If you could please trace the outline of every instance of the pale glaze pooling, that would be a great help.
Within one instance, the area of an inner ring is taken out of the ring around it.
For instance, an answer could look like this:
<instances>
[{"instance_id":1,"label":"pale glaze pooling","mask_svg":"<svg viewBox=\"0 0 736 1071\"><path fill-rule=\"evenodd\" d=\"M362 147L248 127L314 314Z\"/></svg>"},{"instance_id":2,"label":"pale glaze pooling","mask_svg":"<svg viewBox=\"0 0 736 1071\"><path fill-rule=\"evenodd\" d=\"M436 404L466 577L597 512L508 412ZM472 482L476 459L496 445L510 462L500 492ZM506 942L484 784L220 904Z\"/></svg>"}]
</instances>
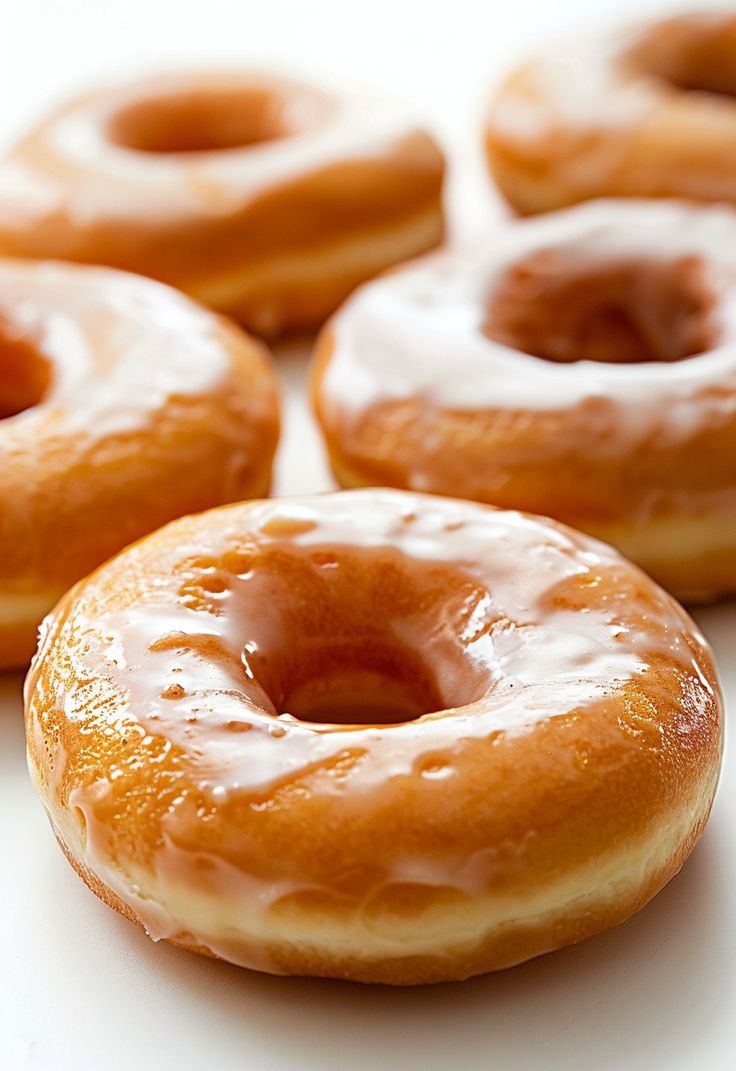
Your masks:
<instances>
[{"instance_id":1,"label":"pale glaze pooling","mask_svg":"<svg viewBox=\"0 0 736 1071\"><path fill-rule=\"evenodd\" d=\"M546 521L450 500L377 490L233 507L179 522L131 549L74 592L45 624L45 636L26 688L31 767L59 835L71 855L140 919L152 935L200 946L244 965L286 971L280 919L296 942L321 944L316 934L335 916L339 943L377 911L363 956L406 954L383 905L409 886L418 904L403 924L424 955L435 940L416 920L447 897L476 905L503 886L510 901L527 852L543 852L532 886L543 901L560 872L540 812L527 829L516 826L529 801L515 803L514 779L562 755L527 791L546 794L549 775L579 800L623 778L628 793L649 766L633 826L680 807L662 770L676 760L686 773L690 837L694 811L691 777L706 776L699 747L717 756L719 694L707 646L682 610L607 547ZM445 705L405 724L341 725L294 719L283 699L306 672L326 681L337 667L351 671L410 672L417 688L424 668L431 679L426 688ZM573 870L598 853L603 835L620 850L634 830L627 819L615 833L617 806L588 843L572 838ZM298 937L300 911L311 902L312 924ZM602 746L607 772L602 783L595 756ZM510 747L519 756L497 781ZM507 829L498 841L489 834L488 822ZM386 656L399 651L398 669Z\"/></svg>"}]
</instances>

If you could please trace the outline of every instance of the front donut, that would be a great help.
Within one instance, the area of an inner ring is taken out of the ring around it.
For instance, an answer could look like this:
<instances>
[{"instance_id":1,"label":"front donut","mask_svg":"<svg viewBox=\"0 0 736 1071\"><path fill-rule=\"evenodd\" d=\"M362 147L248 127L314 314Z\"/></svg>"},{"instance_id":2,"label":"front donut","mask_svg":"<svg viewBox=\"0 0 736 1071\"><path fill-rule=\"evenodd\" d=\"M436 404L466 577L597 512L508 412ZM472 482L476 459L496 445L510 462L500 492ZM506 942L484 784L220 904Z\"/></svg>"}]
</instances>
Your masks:
<instances>
[{"instance_id":1,"label":"front donut","mask_svg":"<svg viewBox=\"0 0 736 1071\"><path fill-rule=\"evenodd\" d=\"M606 546L548 520L465 502L393 491L357 491L227 507L175 522L122 553L70 592L45 622L42 644L25 686L29 765L60 846L91 890L154 937L266 972L406 984L458 979L511 964L579 940L622 921L648 901L679 869L703 829L715 790L721 751L721 696L710 652L688 615L647 577Z\"/></svg>"}]
</instances>

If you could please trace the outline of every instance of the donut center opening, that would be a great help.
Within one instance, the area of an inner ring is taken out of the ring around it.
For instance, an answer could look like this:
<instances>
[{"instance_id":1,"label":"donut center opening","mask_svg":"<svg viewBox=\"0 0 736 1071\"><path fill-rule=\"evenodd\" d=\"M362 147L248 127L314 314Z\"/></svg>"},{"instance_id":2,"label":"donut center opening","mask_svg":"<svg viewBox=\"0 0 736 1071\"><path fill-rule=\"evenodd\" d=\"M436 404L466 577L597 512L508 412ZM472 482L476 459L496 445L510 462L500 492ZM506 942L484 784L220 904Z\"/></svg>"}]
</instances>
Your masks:
<instances>
[{"instance_id":1,"label":"donut center opening","mask_svg":"<svg viewBox=\"0 0 736 1071\"><path fill-rule=\"evenodd\" d=\"M736 19L722 18L717 20L686 17L669 21L653 29L651 33L639 46L644 69L676 89L688 92L705 93L728 97L736 97Z\"/></svg>"},{"instance_id":2,"label":"donut center opening","mask_svg":"<svg viewBox=\"0 0 736 1071\"><path fill-rule=\"evenodd\" d=\"M497 283L487 305L483 330L488 338L528 354L551 362L568 363L584 360L611 363L675 362L711 350L718 336L714 320L715 297L706 280L705 267L698 257L690 256L668 261L642 258L628 258L600 264L580 265L580 258L568 252L541 250L509 268Z\"/></svg>"},{"instance_id":3,"label":"donut center opening","mask_svg":"<svg viewBox=\"0 0 736 1071\"><path fill-rule=\"evenodd\" d=\"M248 147L283 138L295 133L305 125L316 102L307 99L296 101L272 88L253 86L213 87L176 92L138 101L118 112L109 123L108 136L115 145L135 151L153 154L178 154L212 152Z\"/></svg>"},{"instance_id":4,"label":"donut center opening","mask_svg":"<svg viewBox=\"0 0 736 1071\"><path fill-rule=\"evenodd\" d=\"M387 724L406 723L443 708L443 697L429 669L413 651L396 643L386 645L372 637L365 644L343 643L331 647L325 666L317 657L314 674L290 682L280 704L279 715L287 714L301 721L335 724ZM339 664L332 664L339 649Z\"/></svg>"},{"instance_id":5,"label":"donut center opening","mask_svg":"<svg viewBox=\"0 0 736 1071\"><path fill-rule=\"evenodd\" d=\"M51 371L49 363L29 341L15 337L8 333L4 333L0 323L0 420L13 417L39 404L43 399L49 387L51 379Z\"/></svg>"},{"instance_id":6,"label":"donut center opening","mask_svg":"<svg viewBox=\"0 0 736 1071\"><path fill-rule=\"evenodd\" d=\"M478 609L488 601L487 593L446 564L420 561L389 548L361 549L343 547L307 552L261 547L247 574L224 580L225 593L212 596L216 599L228 598L230 620L241 640L245 690L254 705L270 712L277 721L285 717L311 723L346 725L384 725L410 722L425 715L474 702L488 690L492 668L478 651L488 649ZM478 629L480 648L473 647Z\"/></svg>"}]
</instances>

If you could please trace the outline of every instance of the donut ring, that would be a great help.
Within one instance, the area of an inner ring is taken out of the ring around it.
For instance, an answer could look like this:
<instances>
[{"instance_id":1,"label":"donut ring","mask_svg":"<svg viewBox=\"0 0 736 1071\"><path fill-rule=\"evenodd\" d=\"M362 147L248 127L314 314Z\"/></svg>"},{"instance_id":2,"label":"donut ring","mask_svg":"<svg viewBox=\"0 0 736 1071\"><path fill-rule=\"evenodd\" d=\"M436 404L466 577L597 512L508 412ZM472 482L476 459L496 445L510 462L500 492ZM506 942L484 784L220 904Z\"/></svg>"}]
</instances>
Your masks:
<instances>
[{"instance_id":1,"label":"donut ring","mask_svg":"<svg viewBox=\"0 0 736 1071\"><path fill-rule=\"evenodd\" d=\"M374 100L336 95L265 75L211 73L160 77L112 88L69 103L28 134L0 165L0 253L8 256L61 259L107 265L151 276L174 286L268 337L321 323L351 289L386 266L433 247L441 240L443 159L434 141L397 110Z\"/></svg>"},{"instance_id":2,"label":"donut ring","mask_svg":"<svg viewBox=\"0 0 736 1071\"><path fill-rule=\"evenodd\" d=\"M672 202L616 202L584 205L542 218L509 224L475 252L439 255L399 270L359 290L326 327L318 343L312 396L336 476L343 486L386 485L458 496L548 515L611 542L680 598L703 600L736 591L736 215L729 208L698 208Z\"/></svg>"},{"instance_id":3,"label":"donut ring","mask_svg":"<svg viewBox=\"0 0 736 1071\"><path fill-rule=\"evenodd\" d=\"M606 31L550 46L545 53L515 69L498 90L485 126L485 146L490 169L503 194L517 211L527 214L559 208L587 199L612 196L682 197L708 201L736 202L736 15L723 12L693 12L612 32Z\"/></svg>"},{"instance_id":4,"label":"donut ring","mask_svg":"<svg viewBox=\"0 0 736 1071\"><path fill-rule=\"evenodd\" d=\"M359 491L232 506L175 522L128 549L67 595L49 618L26 687L28 762L57 837L73 867L100 898L147 929L148 935L264 971L402 984L456 979L519 962L619 923L644 904L678 870L700 834L710 809L720 762L721 698L711 655L691 620L670 597L608 547L550 521L460 501L389 491Z\"/></svg>"},{"instance_id":5,"label":"donut ring","mask_svg":"<svg viewBox=\"0 0 736 1071\"><path fill-rule=\"evenodd\" d=\"M69 265L0 261L0 670L27 663L33 651L39 622L69 586L126 544L179 515L246 496L267 493L278 434L278 410L276 380L262 348L239 331L169 288L142 278L108 270Z\"/></svg>"}]
</instances>

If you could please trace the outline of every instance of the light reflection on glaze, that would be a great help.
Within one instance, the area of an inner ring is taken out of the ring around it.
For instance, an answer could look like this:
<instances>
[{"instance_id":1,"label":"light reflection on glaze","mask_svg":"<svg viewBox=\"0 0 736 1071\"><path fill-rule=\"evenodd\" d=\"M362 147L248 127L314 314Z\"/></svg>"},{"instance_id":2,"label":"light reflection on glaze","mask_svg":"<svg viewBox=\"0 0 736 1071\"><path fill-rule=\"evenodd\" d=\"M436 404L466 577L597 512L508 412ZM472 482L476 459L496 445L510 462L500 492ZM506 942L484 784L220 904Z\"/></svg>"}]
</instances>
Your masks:
<instances>
[{"instance_id":1,"label":"light reflection on glaze","mask_svg":"<svg viewBox=\"0 0 736 1071\"><path fill-rule=\"evenodd\" d=\"M0 265L0 302L5 330L31 340L52 366L52 385L45 398L14 425L28 432L30 424L61 434L72 434L92 439L139 430L172 398L190 396L216 390L230 375L231 363L216 329L217 321L173 290L125 273L63 265L7 261ZM3 438L11 435L11 426L5 425Z\"/></svg>"},{"instance_id":2,"label":"light reflection on glaze","mask_svg":"<svg viewBox=\"0 0 736 1071\"><path fill-rule=\"evenodd\" d=\"M348 751L362 755L345 779L351 788L371 789L387 778L411 773L427 753L448 751L457 740L523 730L536 722L584 707L646 669L649 649L692 667L692 652L682 636L680 615L663 597L659 637L645 636L621 623L613 606L609 615L544 605L556 584L616 567L617 557L603 545L519 514L491 511L453 502L416 500L416 513L406 522L406 496L382 492L363 495L352 493L297 503L255 504L248 513L250 538L265 548L286 548L310 569L309 555L316 550L379 556L396 549L406 556L405 568L446 562L485 589L485 597L469 606L465 621L445 620L428 636L426 621L406 619L388 622L389 633L410 649L423 651L452 710L402 725L358 728L305 723L282 717L250 668L256 656L274 661L288 654L289 644L304 645L310 639L289 630L290 591L255 572L239 578L213 602L214 613L172 604L170 590L163 586L160 602L149 594L145 604L89 621L90 635L103 639L88 662L91 671L111 676L128 695L127 714L146 733L162 735L188 753L206 784L229 790L261 792ZM466 675L477 665L486 683L479 698L466 696L456 708L451 697L458 694L458 665ZM345 791L327 778L320 791ZM181 547L182 559L201 550Z\"/></svg>"}]
</instances>

